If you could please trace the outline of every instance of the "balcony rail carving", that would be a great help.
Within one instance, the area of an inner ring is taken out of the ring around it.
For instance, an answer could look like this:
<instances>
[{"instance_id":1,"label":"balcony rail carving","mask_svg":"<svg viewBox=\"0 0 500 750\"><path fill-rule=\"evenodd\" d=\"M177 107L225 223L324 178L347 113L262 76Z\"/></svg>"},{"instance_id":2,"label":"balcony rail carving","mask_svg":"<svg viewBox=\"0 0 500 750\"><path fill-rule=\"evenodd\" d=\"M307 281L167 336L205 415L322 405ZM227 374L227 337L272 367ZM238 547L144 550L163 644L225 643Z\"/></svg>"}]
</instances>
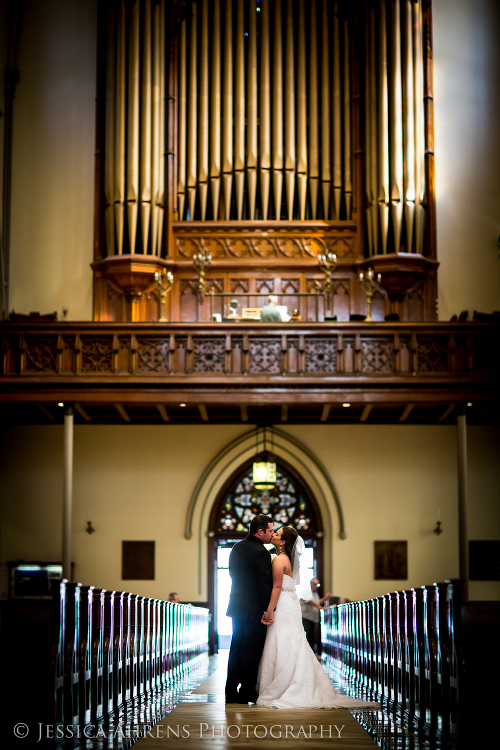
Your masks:
<instances>
[{"instance_id":1,"label":"balcony rail carving","mask_svg":"<svg viewBox=\"0 0 500 750\"><path fill-rule=\"evenodd\" d=\"M178 382L212 382L244 379L249 385L271 376L286 381L352 380L427 381L481 381L495 379L500 371L498 346L499 326L493 323L351 323L319 324L303 323L272 324L236 323L184 324L55 323L42 325L2 324L0 380L65 380L98 378L120 380L128 378L168 379Z\"/></svg>"}]
</instances>

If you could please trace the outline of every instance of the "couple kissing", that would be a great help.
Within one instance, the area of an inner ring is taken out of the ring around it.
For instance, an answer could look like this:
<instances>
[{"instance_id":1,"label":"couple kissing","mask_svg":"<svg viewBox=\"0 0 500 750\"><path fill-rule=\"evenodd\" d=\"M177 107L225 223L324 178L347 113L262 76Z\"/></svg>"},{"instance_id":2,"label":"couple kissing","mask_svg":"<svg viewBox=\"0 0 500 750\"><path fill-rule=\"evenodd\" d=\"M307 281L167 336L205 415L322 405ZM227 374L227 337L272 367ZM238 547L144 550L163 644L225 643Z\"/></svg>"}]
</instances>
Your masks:
<instances>
[{"instance_id":1,"label":"couple kissing","mask_svg":"<svg viewBox=\"0 0 500 750\"><path fill-rule=\"evenodd\" d=\"M258 514L252 519L247 537L235 545L230 553L229 566L232 586L227 615L232 618L233 632L229 656L225 694L226 703L252 704L280 709L309 708L371 708L380 706L342 696L335 688L310 647L303 627L300 601L310 601L312 597L309 581L309 571L299 564L305 547L304 542L293 527L285 526L273 531L273 517ZM276 552L274 560L264 544L274 544Z\"/></svg>"}]
</instances>

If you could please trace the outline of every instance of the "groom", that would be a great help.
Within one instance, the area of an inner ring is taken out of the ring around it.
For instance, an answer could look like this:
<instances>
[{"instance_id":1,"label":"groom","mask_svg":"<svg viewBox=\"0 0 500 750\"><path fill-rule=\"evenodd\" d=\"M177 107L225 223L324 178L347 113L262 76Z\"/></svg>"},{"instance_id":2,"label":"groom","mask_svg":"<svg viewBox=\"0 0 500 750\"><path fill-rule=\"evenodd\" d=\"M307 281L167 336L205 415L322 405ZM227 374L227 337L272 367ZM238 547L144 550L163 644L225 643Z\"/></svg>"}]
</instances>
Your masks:
<instances>
[{"instance_id":1,"label":"groom","mask_svg":"<svg viewBox=\"0 0 500 750\"><path fill-rule=\"evenodd\" d=\"M266 625L261 623L261 618L268 607L272 588L272 570L270 553L263 545L270 543L273 532L273 520L271 516L257 515L252 519L247 537L233 547L229 560L229 570L232 581L232 587L227 615L232 618L232 628L233 632L229 656L227 679L225 691L226 703L248 704L257 700L257 674L266 637Z\"/></svg>"}]
</instances>

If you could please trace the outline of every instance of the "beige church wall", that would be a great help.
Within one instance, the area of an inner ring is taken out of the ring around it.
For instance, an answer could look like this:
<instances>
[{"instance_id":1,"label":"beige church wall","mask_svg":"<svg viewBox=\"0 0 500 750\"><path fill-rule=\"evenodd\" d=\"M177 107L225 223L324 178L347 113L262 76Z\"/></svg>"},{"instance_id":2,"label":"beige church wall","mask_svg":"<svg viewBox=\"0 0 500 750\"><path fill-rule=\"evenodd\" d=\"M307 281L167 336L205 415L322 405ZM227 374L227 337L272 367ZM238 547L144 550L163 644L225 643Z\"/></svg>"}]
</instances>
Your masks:
<instances>
[{"instance_id":1,"label":"beige church wall","mask_svg":"<svg viewBox=\"0 0 500 750\"><path fill-rule=\"evenodd\" d=\"M29 0L24 23L20 61L21 81L17 88L14 112L14 140L11 259L11 308L25 312L32 310L49 311L68 309L68 320L92 319L92 284L91 269L93 234L95 55L96 0ZM500 6L497 0L434 0L434 96L439 283L439 317L445 320L464 309L489 312L500 307L498 246L497 238L500 233L500 143L497 133L500 116L500 79L497 35Z\"/></svg>"},{"instance_id":2,"label":"beige church wall","mask_svg":"<svg viewBox=\"0 0 500 750\"><path fill-rule=\"evenodd\" d=\"M198 553L200 542L198 527L189 541L183 535L190 496L201 473L222 448L249 429L241 426L79 426L75 428L73 552L76 580L99 587L124 589L150 596L166 597L171 590L178 590L182 600L206 601L206 559L201 560L203 584L199 594ZM341 541L335 507L330 509L333 523L333 579L322 582L336 595L364 599L396 589L418 586L458 575L456 432L454 427L374 426L324 426L281 427L316 453L329 472L337 488L343 508L347 538ZM4 565L7 560L58 560L61 554L61 525L63 432L61 426L15 427L4 431L0 453L1 499L0 561ZM500 472L497 459L500 443L499 430L471 427L468 432L469 458L469 530L471 539L500 539ZM121 581L121 540L154 540L156 544L156 581ZM408 581L373 581L373 542L377 540L408 540ZM500 583L471 583L471 599L500 599ZM444 533L439 537L432 533L440 510ZM89 519L96 530L91 536L85 531ZM5 569L1 596L6 596Z\"/></svg>"},{"instance_id":3,"label":"beige church wall","mask_svg":"<svg viewBox=\"0 0 500 750\"><path fill-rule=\"evenodd\" d=\"M446 320L463 310L489 312L500 309L500 264L498 238L500 234L500 140L497 135L500 118L500 57L498 53L498 34L500 27L500 3L496 0L433 0L434 42L434 86L436 193L437 221L439 319Z\"/></svg>"},{"instance_id":4,"label":"beige church wall","mask_svg":"<svg viewBox=\"0 0 500 750\"><path fill-rule=\"evenodd\" d=\"M23 23L19 63L21 79L15 92L14 115L11 241L10 308L23 313L34 311L45 313L57 311L59 319L63 319L63 308L67 308L67 320L90 320L92 316L92 275L90 267L93 257L96 44L97 0L28 0Z\"/></svg>"}]
</instances>

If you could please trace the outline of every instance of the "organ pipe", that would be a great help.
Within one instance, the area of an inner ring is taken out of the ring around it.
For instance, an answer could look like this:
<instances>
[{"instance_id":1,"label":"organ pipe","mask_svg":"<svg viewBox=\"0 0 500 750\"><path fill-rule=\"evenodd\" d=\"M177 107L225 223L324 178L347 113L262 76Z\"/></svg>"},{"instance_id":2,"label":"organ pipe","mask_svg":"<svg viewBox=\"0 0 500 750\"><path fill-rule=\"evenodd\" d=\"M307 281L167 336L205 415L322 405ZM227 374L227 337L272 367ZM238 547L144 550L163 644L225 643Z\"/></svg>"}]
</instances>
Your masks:
<instances>
[{"instance_id":1,"label":"organ pipe","mask_svg":"<svg viewBox=\"0 0 500 750\"><path fill-rule=\"evenodd\" d=\"M105 141L104 186L106 205L105 214L107 255L138 252L160 254L163 222L164 198L165 48L165 1L137 0L129 4L123 0L109 5L108 14ZM180 194L185 192L180 180L178 188Z\"/></svg>"},{"instance_id":2,"label":"organ pipe","mask_svg":"<svg viewBox=\"0 0 500 750\"><path fill-rule=\"evenodd\" d=\"M425 166L424 161L425 155L424 132L423 89L424 74L423 69L422 44L422 13L421 2L412 4L413 55L414 122L415 144L415 191L416 195L415 216L415 252L422 254L424 241L425 205Z\"/></svg>"},{"instance_id":3,"label":"organ pipe","mask_svg":"<svg viewBox=\"0 0 500 750\"><path fill-rule=\"evenodd\" d=\"M198 119L199 123L208 123L209 99L209 74L208 51L208 3L202 3L201 12L202 23L201 26L199 74L200 78L199 105L199 112ZM200 127L198 142L198 181L201 215L201 220L205 219L208 190L209 133L208 128L204 127Z\"/></svg>"},{"instance_id":4,"label":"organ pipe","mask_svg":"<svg viewBox=\"0 0 500 750\"><path fill-rule=\"evenodd\" d=\"M306 75L306 52L304 0L299 0L298 31L297 85L297 184L300 212L300 219L304 221L305 215L307 187L308 166L307 151L307 98Z\"/></svg>"},{"instance_id":5,"label":"organ pipe","mask_svg":"<svg viewBox=\"0 0 500 750\"><path fill-rule=\"evenodd\" d=\"M165 198L165 172L166 146L164 138L165 130L165 121L167 108L165 66L165 55L166 45L165 41L166 15L166 4L163 0L160 4L159 19L160 17L159 54L160 102L159 133L160 152L159 167L159 185L157 206L158 218L157 220L158 224L156 255L160 257L163 236L164 216L165 207L166 203Z\"/></svg>"},{"instance_id":6,"label":"organ pipe","mask_svg":"<svg viewBox=\"0 0 500 750\"><path fill-rule=\"evenodd\" d=\"M186 194L186 155L187 133L187 62L186 25L182 23L180 37L179 89L178 100L178 193L179 219L183 219Z\"/></svg>"},{"instance_id":7,"label":"organ pipe","mask_svg":"<svg viewBox=\"0 0 500 750\"><path fill-rule=\"evenodd\" d=\"M116 50L115 41L117 22L115 7L111 6L108 19L107 36L107 50L106 103L105 126L105 138L106 146L111 156L105 159L104 168L104 187L106 203L105 214L106 244L110 255L115 253L115 185L114 161L113 157L115 153L115 98L114 87L116 76Z\"/></svg>"},{"instance_id":8,"label":"organ pipe","mask_svg":"<svg viewBox=\"0 0 500 750\"><path fill-rule=\"evenodd\" d=\"M331 178L330 117L330 87L329 64L329 38L328 9L327 0L323 0L322 5L322 14L321 25L322 29L321 58L321 134L321 169L322 193L325 219L329 217Z\"/></svg>"},{"instance_id":9,"label":"organ pipe","mask_svg":"<svg viewBox=\"0 0 500 750\"><path fill-rule=\"evenodd\" d=\"M290 221L293 217L293 211L295 176L295 75L294 70L295 66L294 45L293 6L293 0L287 0L286 19L286 42L285 53L286 57L285 72L285 185L287 201L287 214Z\"/></svg>"},{"instance_id":10,"label":"organ pipe","mask_svg":"<svg viewBox=\"0 0 500 750\"><path fill-rule=\"evenodd\" d=\"M403 167L404 177L404 207L407 241L407 251L412 253L413 245L413 239L415 204L415 149L414 118L413 73L412 4L411 0L403 0L402 12L403 18L403 91L404 143Z\"/></svg>"},{"instance_id":11,"label":"organ pipe","mask_svg":"<svg viewBox=\"0 0 500 750\"><path fill-rule=\"evenodd\" d=\"M191 30L189 56L189 76L188 99L187 132L187 190L188 206L191 219L193 219L194 215L197 185L197 138L198 134L197 129L198 122L197 117L197 57L197 3L192 3L192 9Z\"/></svg>"},{"instance_id":12,"label":"organ pipe","mask_svg":"<svg viewBox=\"0 0 500 750\"><path fill-rule=\"evenodd\" d=\"M378 5L367 5L365 17L366 25L365 95L366 99L366 162L365 185L367 200L367 234L370 254L401 251L401 240L405 237L405 251L423 253L425 215L424 192L425 188L423 92L423 70L421 16L421 3L408 0L379 0ZM392 226L392 245L389 244L389 226ZM373 209L378 201L378 213Z\"/></svg>"},{"instance_id":13,"label":"organ pipe","mask_svg":"<svg viewBox=\"0 0 500 750\"><path fill-rule=\"evenodd\" d=\"M316 0L311 0L310 9L310 30L309 63L309 183L312 220L316 219L318 195L319 169L319 145L318 130L319 126L318 105L318 70L317 47L317 27Z\"/></svg>"},{"instance_id":14,"label":"organ pipe","mask_svg":"<svg viewBox=\"0 0 500 750\"><path fill-rule=\"evenodd\" d=\"M333 80L332 99L333 121L333 179L334 195L335 217L338 221L340 217L340 210L342 191L342 155L341 132L341 89L340 66L340 43L338 9L338 2L333 3Z\"/></svg>"},{"instance_id":15,"label":"organ pipe","mask_svg":"<svg viewBox=\"0 0 500 750\"><path fill-rule=\"evenodd\" d=\"M378 187L379 222L382 246L382 251L385 255L387 250L389 207L389 161L388 140L389 126L388 117L389 111L388 96L387 63L386 6L385 0L379 0L379 49L378 72L378 150L379 154Z\"/></svg>"},{"instance_id":16,"label":"organ pipe","mask_svg":"<svg viewBox=\"0 0 500 750\"><path fill-rule=\"evenodd\" d=\"M273 185L276 218L280 219L281 207L283 172L283 87L282 58L282 27L281 0L275 0L273 58L272 133L272 151Z\"/></svg>"},{"instance_id":17,"label":"organ pipe","mask_svg":"<svg viewBox=\"0 0 500 750\"><path fill-rule=\"evenodd\" d=\"M257 94L258 90L257 79L257 40L256 13L250 12L248 24L249 33L248 42L247 85L246 95L247 133L246 137L247 149L246 157L247 173L247 186L250 218L253 219L255 215L255 210L257 179L258 149L257 124L258 113Z\"/></svg>"},{"instance_id":18,"label":"organ pipe","mask_svg":"<svg viewBox=\"0 0 500 750\"><path fill-rule=\"evenodd\" d=\"M221 129L221 52L220 45L221 41L220 30L220 0L214 0L213 6L212 47L211 64L212 62L211 89L210 138L210 171L211 191L214 219L217 220L219 211L221 161L221 145L220 141ZM185 33L185 21L182 25Z\"/></svg>"},{"instance_id":19,"label":"organ pipe","mask_svg":"<svg viewBox=\"0 0 500 750\"><path fill-rule=\"evenodd\" d=\"M232 0L226 0L225 17L224 50L223 84L222 105L222 167L225 214L226 221L230 218L231 195L233 176L233 67Z\"/></svg>"},{"instance_id":20,"label":"organ pipe","mask_svg":"<svg viewBox=\"0 0 500 750\"><path fill-rule=\"evenodd\" d=\"M244 53L244 0L237 0L236 31L235 70L235 95L234 118L234 168L237 214L238 221L242 219L245 167L245 86Z\"/></svg>"},{"instance_id":21,"label":"organ pipe","mask_svg":"<svg viewBox=\"0 0 500 750\"><path fill-rule=\"evenodd\" d=\"M141 115L140 124L141 130L140 153L140 192L141 198L140 202L141 218L142 244L145 254L148 248L151 214L151 191L152 123L152 51L151 4L150 0L146 0L144 8L144 39L142 47L141 96Z\"/></svg>"},{"instance_id":22,"label":"organ pipe","mask_svg":"<svg viewBox=\"0 0 500 750\"><path fill-rule=\"evenodd\" d=\"M350 82L350 59L349 38L347 20L344 20L344 64L343 68L344 76L343 94L344 136L344 146L343 150L344 164L344 185L346 216L349 221L351 219L352 197L353 188L352 186L351 131L351 105Z\"/></svg>"},{"instance_id":23,"label":"organ pipe","mask_svg":"<svg viewBox=\"0 0 500 750\"><path fill-rule=\"evenodd\" d=\"M402 132L403 127L402 118L401 65L401 39L400 6L399 0L390 0L390 31L391 35L390 76L390 91L389 100L390 108L389 127L390 205L395 253L399 252L400 248L401 231L403 180L403 155Z\"/></svg>"},{"instance_id":24,"label":"organ pipe","mask_svg":"<svg viewBox=\"0 0 500 750\"><path fill-rule=\"evenodd\" d=\"M263 3L261 13L261 30L260 34L261 40L260 71L260 136L259 140L260 160L260 182L263 219L268 219L270 183L271 154L270 149L271 128L270 105L270 60L269 37L269 12L267 3Z\"/></svg>"},{"instance_id":25,"label":"organ pipe","mask_svg":"<svg viewBox=\"0 0 500 750\"><path fill-rule=\"evenodd\" d=\"M116 81L115 90L116 94L115 105L115 123L114 178L114 195L115 219L117 242L117 254L123 254L123 248L125 211L124 213L125 191L125 121L126 113L125 107L126 95L126 57L125 53L126 41L126 24L125 1L121 1L119 9L117 40Z\"/></svg>"},{"instance_id":26,"label":"organ pipe","mask_svg":"<svg viewBox=\"0 0 500 750\"><path fill-rule=\"evenodd\" d=\"M135 0L130 9L129 60L128 89L127 96L128 101L127 134L127 207L128 229L130 252L135 253L137 229L139 190L139 107L140 85L139 71L140 67L140 39L139 0Z\"/></svg>"}]
</instances>

